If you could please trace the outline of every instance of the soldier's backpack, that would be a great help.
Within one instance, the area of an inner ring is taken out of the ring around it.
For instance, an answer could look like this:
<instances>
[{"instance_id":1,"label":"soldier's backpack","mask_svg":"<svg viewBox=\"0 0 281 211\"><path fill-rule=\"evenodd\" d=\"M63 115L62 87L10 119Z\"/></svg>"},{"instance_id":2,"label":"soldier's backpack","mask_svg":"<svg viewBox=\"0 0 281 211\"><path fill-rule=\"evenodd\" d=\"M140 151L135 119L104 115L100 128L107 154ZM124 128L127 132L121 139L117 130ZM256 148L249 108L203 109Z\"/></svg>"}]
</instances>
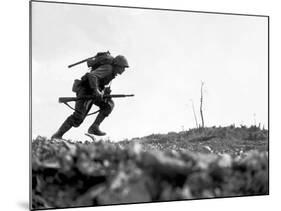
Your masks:
<instances>
[{"instance_id":1,"label":"soldier's backpack","mask_svg":"<svg viewBox=\"0 0 281 211\"><path fill-rule=\"evenodd\" d=\"M100 52L95 55L92 59L88 59L87 62L87 66L92 69L90 70L92 71L98 68L99 66L107 64L112 64L114 57L112 56L111 55L109 51L106 52Z\"/></svg>"},{"instance_id":2,"label":"soldier's backpack","mask_svg":"<svg viewBox=\"0 0 281 211\"><path fill-rule=\"evenodd\" d=\"M110 53L109 51L105 52L100 52L98 53L93 57L89 59L87 59L87 65L90 69L91 67L91 72L98 68L99 66L107 64L112 64L114 58ZM78 79L75 80L72 87L72 91L74 92L78 92L82 85L83 86L87 86L88 80L86 75L90 73L86 73L86 74L82 76L80 80Z\"/></svg>"}]
</instances>

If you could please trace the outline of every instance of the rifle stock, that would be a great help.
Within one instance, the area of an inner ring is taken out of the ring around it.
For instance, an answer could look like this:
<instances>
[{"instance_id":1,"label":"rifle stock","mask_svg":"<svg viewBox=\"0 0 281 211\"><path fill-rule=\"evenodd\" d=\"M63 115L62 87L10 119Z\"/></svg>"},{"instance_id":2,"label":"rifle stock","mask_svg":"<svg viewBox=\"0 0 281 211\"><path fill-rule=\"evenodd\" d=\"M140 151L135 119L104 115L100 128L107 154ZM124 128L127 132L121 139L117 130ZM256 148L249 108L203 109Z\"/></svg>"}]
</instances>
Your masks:
<instances>
[{"instance_id":1,"label":"rifle stock","mask_svg":"<svg viewBox=\"0 0 281 211\"><path fill-rule=\"evenodd\" d=\"M88 100L95 99L95 97L93 96L84 96L82 97L60 97L59 99L59 103L65 103L73 101L84 100ZM103 97L104 99L109 98L119 98L128 97L132 97L135 95L133 94L126 95L124 94L115 94L111 95L104 95Z\"/></svg>"}]
</instances>

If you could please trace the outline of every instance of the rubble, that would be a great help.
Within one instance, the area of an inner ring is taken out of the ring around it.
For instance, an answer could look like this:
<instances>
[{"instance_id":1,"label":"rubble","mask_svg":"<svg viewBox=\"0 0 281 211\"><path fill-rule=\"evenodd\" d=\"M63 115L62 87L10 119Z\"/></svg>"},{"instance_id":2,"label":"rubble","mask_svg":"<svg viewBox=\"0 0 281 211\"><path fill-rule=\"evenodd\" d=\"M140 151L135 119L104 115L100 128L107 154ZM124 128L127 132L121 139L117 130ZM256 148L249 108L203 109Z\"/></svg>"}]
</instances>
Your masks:
<instances>
[{"instance_id":1,"label":"rubble","mask_svg":"<svg viewBox=\"0 0 281 211\"><path fill-rule=\"evenodd\" d=\"M118 143L104 142L89 142L81 143L64 140L59 141L49 140L43 137L37 137L32 143L32 209L73 207L82 206L93 206L115 204L121 204L141 202L150 202L176 200L251 195L263 195L269 193L268 178L268 155L267 151L252 150L236 156L225 153L218 154L186 151L182 149L175 151L164 151L145 149L137 142L131 142L126 145Z\"/></svg>"}]
</instances>

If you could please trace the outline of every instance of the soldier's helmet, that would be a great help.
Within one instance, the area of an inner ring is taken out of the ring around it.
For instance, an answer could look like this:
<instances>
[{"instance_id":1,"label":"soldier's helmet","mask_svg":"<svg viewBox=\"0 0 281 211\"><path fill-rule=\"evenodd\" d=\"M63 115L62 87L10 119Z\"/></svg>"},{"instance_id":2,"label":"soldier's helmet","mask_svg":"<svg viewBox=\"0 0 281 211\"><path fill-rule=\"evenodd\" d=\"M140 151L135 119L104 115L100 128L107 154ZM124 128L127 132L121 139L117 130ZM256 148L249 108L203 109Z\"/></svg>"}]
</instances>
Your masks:
<instances>
[{"instance_id":1,"label":"soldier's helmet","mask_svg":"<svg viewBox=\"0 0 281 211\"><path fill-rule=\"evenodd\" d=\"M113 65L115 65L123 67L129 67L129 65L127 60L123 55L120 55L116 56L113 60Z\"/></svg>"}]
</instances>

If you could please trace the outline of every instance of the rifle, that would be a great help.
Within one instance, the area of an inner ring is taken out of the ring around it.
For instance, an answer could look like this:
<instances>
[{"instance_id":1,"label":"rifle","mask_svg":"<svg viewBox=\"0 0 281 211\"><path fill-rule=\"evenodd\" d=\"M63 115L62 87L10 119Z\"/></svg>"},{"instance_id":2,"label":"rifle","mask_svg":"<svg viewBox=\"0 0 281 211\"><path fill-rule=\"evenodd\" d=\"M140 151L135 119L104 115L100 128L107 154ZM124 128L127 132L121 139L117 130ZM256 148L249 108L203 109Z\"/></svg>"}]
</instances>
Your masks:
<instances>
[{"instance_id":1,"label":"rifle","mask_svg":"<svg viewBox=\"0 0 281 211\"><path fill-rule=\"evenodd\" d=\"M96 58L102 55L106 55L104 54L109 55L110 55L110 52L108 51L106 52L100 52L95 55L96 56L90 57L88 58L75 63L67 66L69 67L67 68L70 68L77 65L88 61L89 60Z\"/></svg>"},{"instance_id":2,"label":"rifle","mask_svg":"<svg viewBox=\"0 0 281 211\"><path fill-rule=\"evenodd\" d=\"M84 100L88 100L95 99L95 96L85 96L81 97L60 97L59 99L59 103L65 103L73 101ZM114 98L133 97L135 95L133 94L128 94L130 95L122 94L114 94L112 95L103 95L103 99Z\"/></svg>"},{"instance_id":3,"label":"rifle","mask_svg":"<svg viewBox=\"0 0 281 211\"><path fill-rule=\"evenodd\" d=\"M70 65L68 65L68 68L70 68L79 64L83 63L96 57L97 56L92 56L94 57L90 57L86 59L80 61Z\"/></svg>"}]
</instances>

